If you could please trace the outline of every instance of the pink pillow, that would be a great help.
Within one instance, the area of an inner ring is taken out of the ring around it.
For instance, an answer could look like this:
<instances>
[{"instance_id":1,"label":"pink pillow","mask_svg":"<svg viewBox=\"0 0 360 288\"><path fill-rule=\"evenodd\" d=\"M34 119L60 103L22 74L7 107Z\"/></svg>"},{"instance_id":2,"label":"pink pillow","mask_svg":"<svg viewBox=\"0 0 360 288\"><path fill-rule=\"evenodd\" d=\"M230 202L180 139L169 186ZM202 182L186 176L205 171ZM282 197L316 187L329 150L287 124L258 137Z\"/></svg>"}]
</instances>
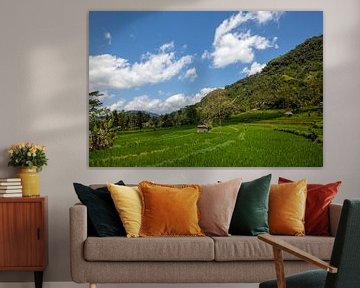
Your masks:
<instances>
[{"instance_id":1,"label":"pink pillow","mask_svg":"<svg viewBox=\"0 0 360 288\"><path fill-rule=\"evenodd\" d=\"M228 232L237 197L242 180L242 178L237 178L232 180L218 184L200 185L201 191L198 206L200 217L199 224L203 232L208 235L221 236L229 236Z\"/></svg>"}]
</instances>

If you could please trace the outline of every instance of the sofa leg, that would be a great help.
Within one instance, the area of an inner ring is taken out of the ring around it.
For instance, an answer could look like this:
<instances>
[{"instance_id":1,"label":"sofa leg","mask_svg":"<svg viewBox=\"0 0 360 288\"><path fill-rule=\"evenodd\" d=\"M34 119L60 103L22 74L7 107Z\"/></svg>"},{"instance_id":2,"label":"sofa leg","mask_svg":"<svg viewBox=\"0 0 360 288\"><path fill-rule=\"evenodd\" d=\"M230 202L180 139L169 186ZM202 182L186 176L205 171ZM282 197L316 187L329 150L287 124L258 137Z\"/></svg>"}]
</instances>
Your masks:
<instances>
[{"instance_id":1,"label":"sofa leg","mask_svg":"<svg viewBox=\"0 0 360 288\"><path fill-rule=\"evenodd\" d=\"M96 288L96 284L94 283L89 283L89 288Z\"/></svg>"}]
</instances>

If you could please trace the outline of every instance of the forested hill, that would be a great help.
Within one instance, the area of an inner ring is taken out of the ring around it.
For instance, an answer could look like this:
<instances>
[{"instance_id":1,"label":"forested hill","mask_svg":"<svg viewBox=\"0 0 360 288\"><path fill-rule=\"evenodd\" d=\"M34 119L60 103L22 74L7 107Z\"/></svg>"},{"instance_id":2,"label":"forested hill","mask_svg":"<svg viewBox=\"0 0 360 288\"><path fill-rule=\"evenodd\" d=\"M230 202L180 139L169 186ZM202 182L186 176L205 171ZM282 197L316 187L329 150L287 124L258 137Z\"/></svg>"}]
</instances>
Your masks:
<instances>
[{"instance_id":1,"label":"forested hill","mask_svg":"<svg viewBox=\"0 0 360 288\"><path fill-rule=\"evenodd\" d=\"M195 105L202 110L209 108L208 105L219 97L226 102L227 109L231 109L231 113L235 113L257 108L258 109L286 108L293 109L310 106L319 105L323 100L323 35L310 38L287 53L270 61L260 73L247 77L227 86L223 89L216 90L204 97L201 102Z\"/></svg>"}]
</instances>

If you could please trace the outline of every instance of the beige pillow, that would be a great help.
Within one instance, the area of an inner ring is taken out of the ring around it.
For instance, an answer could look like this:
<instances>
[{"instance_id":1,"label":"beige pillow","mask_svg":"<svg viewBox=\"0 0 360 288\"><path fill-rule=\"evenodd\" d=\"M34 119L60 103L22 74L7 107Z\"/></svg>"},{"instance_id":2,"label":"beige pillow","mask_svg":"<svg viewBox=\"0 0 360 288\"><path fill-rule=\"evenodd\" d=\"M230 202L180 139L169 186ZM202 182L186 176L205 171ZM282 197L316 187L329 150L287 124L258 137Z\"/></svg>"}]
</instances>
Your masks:
<instances>
[{"instance_id":1,"label":"beige pillow","mask_svg":"<svg viewBox=\"0 0 360 288\"><path fill-rule=\"evenodd\" d=\"M198 205L200 216L199 224L204 233L208 235L221 236L229 236L228 232L239 189L242 182L242 178L237 178L229 181L217 184L201 185L200 187L201 191Z\"/></svg>"}]
</instances>

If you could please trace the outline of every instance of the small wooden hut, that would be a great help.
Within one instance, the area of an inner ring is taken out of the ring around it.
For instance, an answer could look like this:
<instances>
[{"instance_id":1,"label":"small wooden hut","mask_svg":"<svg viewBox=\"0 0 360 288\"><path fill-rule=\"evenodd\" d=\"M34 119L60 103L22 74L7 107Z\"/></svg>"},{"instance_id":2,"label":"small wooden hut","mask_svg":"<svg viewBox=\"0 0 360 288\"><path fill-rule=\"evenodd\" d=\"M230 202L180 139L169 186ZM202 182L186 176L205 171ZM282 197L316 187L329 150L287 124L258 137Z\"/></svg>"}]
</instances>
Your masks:
<instances>
[{"instance_id":1,"label":"small wooden hut","mask_svg":"<svg viewBox=\"0 0 360 288\"><path fill-rule=\"evenodd\" d=\"M197 132L200 133L207 133L209 131L209 127L206 125L198 125L197 128Z\"/></svg>"}]
</instances>

